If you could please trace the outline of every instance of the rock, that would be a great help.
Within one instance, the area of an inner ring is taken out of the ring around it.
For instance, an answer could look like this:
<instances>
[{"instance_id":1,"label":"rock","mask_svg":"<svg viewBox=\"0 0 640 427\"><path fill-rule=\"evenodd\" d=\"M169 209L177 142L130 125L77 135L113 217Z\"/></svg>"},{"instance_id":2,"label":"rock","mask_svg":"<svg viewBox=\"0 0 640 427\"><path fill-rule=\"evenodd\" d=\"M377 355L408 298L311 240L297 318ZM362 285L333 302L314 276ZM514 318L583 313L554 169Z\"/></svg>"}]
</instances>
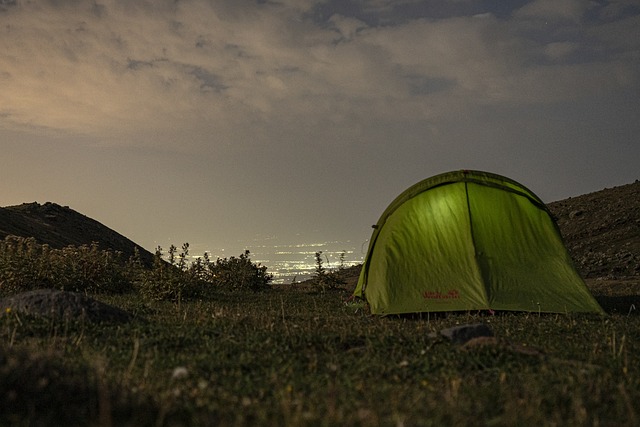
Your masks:
<instances>
[{"instance_id":1,"label":"rock","mask_svg":"<svg viewBox=\"0 0 640 427\"><path fill-rule=\"evenodd\" d=\"M527 344L521 345L513 344L500 340L495 337L483 336L472 338L461 346L461 350L466 351L480 350L481 349L491 347L518 354L528 356L539 356L541 357L545 355L543 351L537 348L528 346Z\"/></svg>"},{"instance_id":2,"label":"rock","mask_svg":"<svg viewBox=\"0 0 640 427\"><path fill-rule=\"evenodd\" d=\"M500 345L500 343L496 337L492 336L481 336L475 337L470 339L461 345L461 349L468 351L474 349L476 349L490 346L492 347L496 347Z\"/></svg>"},{"instance_id":3,"label":"rock","mask_svg":"<svg viewBox=\"0 0 640 427\"><path fill-rule=\"evenodd\" d=\"M584 211L580 210L576 210L571 212L570 211L569 217L570 219L574 219L575 218L583 215Z\"/></svg>"},{"instance_id":4,"label":"rock","mask_svg":"<svg viewBox=\"0 0 640 427\"><path fill-rule=\"evenodd\" d=\"M128 322L133 318L129 313L123 310L98 301L79 293L61 291L50 289L42 289L26 292L0 299L0 316L13 312L40 317L59 319L79 319L94 322Z\"/></svg>"},{"instance_id":5,"label":"rock","mask_svg":"<svg viewBox=\"0 0 640 427\"><path fill-rule=\"evenodd\" d=\"M477 324L470 324L458 326L441 330L441 335L451 340L455 344L464 344L473 338L482 337L493 337L493 331L485 324L479 323Z\"/></svg>"},{"instance_id":6,"label":"rock","mask_svg":"<svg viewBox=\"0 0 640 427\"><path fill-rule=\"evenodd\" d=\"M176 380L183 379L187 377L188 377L189 373L186 367L182 366L175 367L172 373L172 379Z\"/></svg>"}]
</instances>

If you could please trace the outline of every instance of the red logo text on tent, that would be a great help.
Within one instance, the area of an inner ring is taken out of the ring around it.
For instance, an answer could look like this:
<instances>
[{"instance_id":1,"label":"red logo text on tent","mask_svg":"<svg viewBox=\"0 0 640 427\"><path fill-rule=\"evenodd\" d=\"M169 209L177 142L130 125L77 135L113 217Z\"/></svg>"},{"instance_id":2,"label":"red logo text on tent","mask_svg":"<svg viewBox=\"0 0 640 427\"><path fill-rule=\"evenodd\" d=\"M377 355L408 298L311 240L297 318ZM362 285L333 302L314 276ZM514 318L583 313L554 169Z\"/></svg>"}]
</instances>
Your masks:
<instances>
[{"instance_id":1,"label":"red logo text on tent","mask_svg":"<svg viewBox=\"0 0 640 427\"><path fill-rule=\"evenodd\" d=\"M435 291L425 291L422 295L424 299L429 300L443 300L458 299L460 298L460 294L458 290L453 289L445 292Z\"/></svg>"}]
</instances>

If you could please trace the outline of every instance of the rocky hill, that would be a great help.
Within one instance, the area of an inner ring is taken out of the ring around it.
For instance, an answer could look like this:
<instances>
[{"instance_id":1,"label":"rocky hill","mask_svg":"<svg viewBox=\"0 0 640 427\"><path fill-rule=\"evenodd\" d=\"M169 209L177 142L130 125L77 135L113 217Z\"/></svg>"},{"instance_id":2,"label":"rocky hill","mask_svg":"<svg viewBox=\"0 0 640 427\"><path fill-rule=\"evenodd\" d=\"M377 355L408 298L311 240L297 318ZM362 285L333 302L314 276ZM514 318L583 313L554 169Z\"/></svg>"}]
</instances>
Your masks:
<instances>
[{"instance_id":1,"label":"rocky hill","mask_svg":"<svg viewBox=\"0 0 640 427\"><path fill-rule=\"evenodd\" d=\"M42 204L34 202L0 208L0 239L4 239L8 235L12 235L24 237L34 237L38 242L58 249L71 245L78 246L97 242L101 249L108 249L121 252L126 260L134 253L134 248L137 248L144 264L151 265L154 255L127 238L97 221L75 211L68 207L49 202Z\"/></svg>"},{"instance_id":2,"label":"rocky hill","mask_svg":"<svg viewBox=\"0 0 640 427\"><path fill-rule=\"evenodd\" d=\"M592 193L547 204L550 210L556 218L566 244L579 271L586 278L615 279L635 277L640 278L640 182L606 189Z\"/></svg>"}]
</instances>

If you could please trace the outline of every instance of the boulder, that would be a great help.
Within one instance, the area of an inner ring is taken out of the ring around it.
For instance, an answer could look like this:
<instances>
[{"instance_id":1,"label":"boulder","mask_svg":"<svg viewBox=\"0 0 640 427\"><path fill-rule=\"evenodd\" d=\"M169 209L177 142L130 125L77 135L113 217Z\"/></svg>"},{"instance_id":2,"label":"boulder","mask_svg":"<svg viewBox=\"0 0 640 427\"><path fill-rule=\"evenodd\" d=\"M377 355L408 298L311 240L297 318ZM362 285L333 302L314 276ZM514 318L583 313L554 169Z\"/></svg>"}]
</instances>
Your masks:
<instances>
[{"instance_id":1,"label":"boulder","mask_svg":"<svg viewBox=\"0 0 640 427\"><path fill-rule=\"evenodd\" d=\"M13 312L27 315L57 319L76 319L94 322L128 322L133 318L129 313L119 308L111 306L79 293L47 289L39 289L18 294L0 299L0 316L6 315Z\"/></svg>"},{"instance_id":2,"label":"boulder","mask_svg":"<svg viewBox=\"0 0 640 427\"><path fill-rule=\"evenodd\" d=\"M482 337L491 337L494 335L492 330L484 323L480 323L476 324L469 324L448 328L441 330L441 335L450 340L455 344L464 344L473 338Z\"/></svg>"}]
</instances>

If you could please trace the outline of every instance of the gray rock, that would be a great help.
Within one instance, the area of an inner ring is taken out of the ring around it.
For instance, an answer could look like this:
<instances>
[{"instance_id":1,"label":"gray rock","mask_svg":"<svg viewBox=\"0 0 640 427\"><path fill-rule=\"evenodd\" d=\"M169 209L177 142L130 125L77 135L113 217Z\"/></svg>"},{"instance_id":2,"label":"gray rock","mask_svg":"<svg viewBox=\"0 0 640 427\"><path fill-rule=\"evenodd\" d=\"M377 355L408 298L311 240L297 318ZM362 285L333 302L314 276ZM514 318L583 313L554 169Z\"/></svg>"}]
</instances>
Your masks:
<instances>
[{"instance_id":1,"label":"gray rock","mask_svg":"<svg viewBox=\"0 0 640 427\"><path fill-rule=\"evenodd\" d=\"M447 328L440 331L441 335L451 340L455 344L463 344L474 338L481 337L491 337L494 335L492 330L487 325L482 323L470 324Z\"/></svg>"},{"instance_id":2,"label":"gray rock","mask_svg":"<svg viewBox=\"0 0 640 427\"><path fill-rule=\"evenodd\" d=\"M93 322L128 322L133 318L128 312L101 302L79 293L61 291L50 289L42 289L26 292L0 299L0 316L13 312L40 317L59 319L70 319L87 320Z\"/></svg>"},{"instance_id":3,"label":"gray rock","mask_svg":"<svg viewBox=\"0 0 640 427\"><path fill-rule=\"evenodd\" d=\"M571 211L569 214L569 218L572 219L576 219L574 218L579 217L583 215L584 213L584 211L580 210L574 210L576 211Z\"/></svg>"}]
</instances>

